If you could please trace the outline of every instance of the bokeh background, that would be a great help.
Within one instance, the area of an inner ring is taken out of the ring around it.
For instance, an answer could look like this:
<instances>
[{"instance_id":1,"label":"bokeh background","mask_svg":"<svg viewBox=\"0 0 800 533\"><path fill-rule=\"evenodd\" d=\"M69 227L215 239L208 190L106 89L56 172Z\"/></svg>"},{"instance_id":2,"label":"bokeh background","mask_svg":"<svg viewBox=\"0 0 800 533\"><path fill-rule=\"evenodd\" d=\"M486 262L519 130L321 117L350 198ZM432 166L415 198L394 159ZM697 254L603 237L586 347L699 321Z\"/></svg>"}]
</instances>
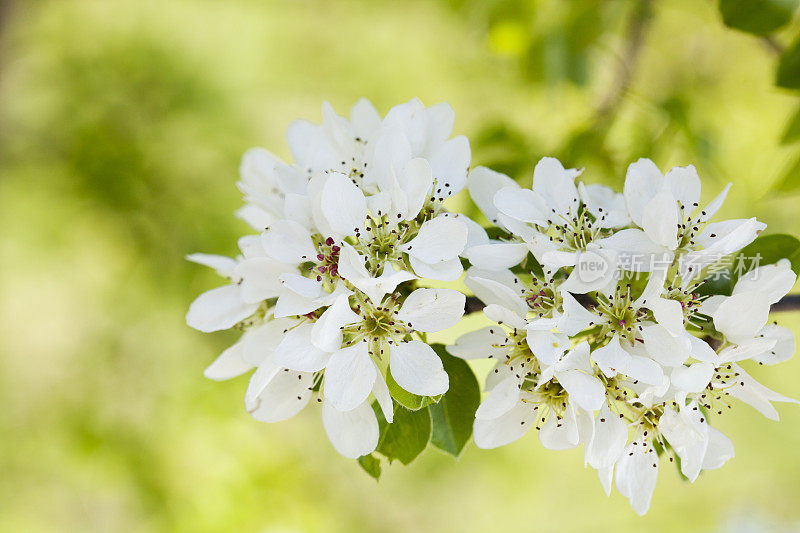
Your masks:
<instances>
[{"instance_id":1,"label":"bokeh background","mask_svg":"<svg viewBox=\"0 0 800 533\"><path fill-rule=\"evenodd\" d=\"M581 451L544 451L534 434L492 453L469 446L459 462L430 449L410 467L386 466L379 484L329 446L314 408L287 422L269 426L251 420L242 408L246 377L220 384L204 379L201 372L233 338L226 333L203 335L186 327L183 316L192 298L219 283L214 274L182 259L190 251L234 254L236 238L249 230L231 214L241 203L235 184L240 154L256 144L288 157L284 131L294 117L319 121L323 99L344 113L362 95L381 110L416 96L428 104L449 100L457 112L456 131L471 137L474 164L492 165L529 185L533 164L542 155L558 155L569 165L587 167L583 178L621 187L628 162L650 156L661 168L694 162L703 178L705 199L730 181L735 183L722 217L759 216L773 232L800 233L797 151L790 125L800 94L774 85L778 54L800 31L799 17L766 39L724 26L715 1L457 0L444 1L318 0L3 0L0 4L0 531L214 531L313 532L508 531L797 531L800 524L800 406L781 405L782 423L769 422L744 404L715 422L736 444L737 457L722 470L705 473L691 486L664 461L652 509L639 519L618 494L605 497L593 471L583 469ZM791 396L800 397L800 360L753 371L764 383ZM773 315L800 335L800 312ZM454 202L469 209L464 194Z\"/></svg>"}]
</instances>

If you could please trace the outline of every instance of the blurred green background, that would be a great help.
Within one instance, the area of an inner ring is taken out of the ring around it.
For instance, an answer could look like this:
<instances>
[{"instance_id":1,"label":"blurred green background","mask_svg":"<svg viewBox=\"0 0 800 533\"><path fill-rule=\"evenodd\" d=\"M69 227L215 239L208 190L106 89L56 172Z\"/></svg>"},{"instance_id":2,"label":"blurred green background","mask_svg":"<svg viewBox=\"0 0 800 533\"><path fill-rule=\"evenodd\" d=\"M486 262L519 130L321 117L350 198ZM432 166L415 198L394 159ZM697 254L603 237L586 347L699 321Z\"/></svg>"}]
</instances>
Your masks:
<instances>
[{"instance_id":1,"label":"blurred green background","mask_svg":"<svg viewBox=\"0 0 800 533\"><path fill-rule=\"evenodd\" d=\"M457 112L456 131L471 137L474 164L492 165L529 184L533 164L542 155L558 155L570 166L585 166L584 179L621 186L627 163L646 155L662 167L694 162L704 180L704 199L734 181L722 217L759 216L773 232L800 233L797 148L785 132L800 101L798 93L774 86L778 53L800 30L797 17L768 39L726 28L715 2L692 0L627 1L503 0L404 1L4 0L0 8L0 531L174 531L353 532L578 530L705 531L791 531L800 526L800 407L781 405L782 423L769 422L744 404L714 423L735 441L737 457L722 470L705 473L694 485L685 484L665 461L649 515L639 519L617 493L606 499L593 471L583 468L581 451L544 451L534 434L492 453L469 446L459 462L430 449L411 467L389 466L378 484L329 446L314 408L287 422L268 426L251 420L242 408L246 377L219 384L204 379L201 372L234 337L228 334L201 335L185 326L184 313L194 296L220 283L213 273L183 260L190 251L235 254L236 238L249 230L231 214L241 204L236 182L239 156L256 144L288 157L284 131L297 116L319 121L321 101L329 99L342 114L362 95L382 111L418 95L427 105L449 100ZM800 360L753 370L765 385L800 398ZM773 315L800 335L800 312Z\"/></svg>"}]
</instances>

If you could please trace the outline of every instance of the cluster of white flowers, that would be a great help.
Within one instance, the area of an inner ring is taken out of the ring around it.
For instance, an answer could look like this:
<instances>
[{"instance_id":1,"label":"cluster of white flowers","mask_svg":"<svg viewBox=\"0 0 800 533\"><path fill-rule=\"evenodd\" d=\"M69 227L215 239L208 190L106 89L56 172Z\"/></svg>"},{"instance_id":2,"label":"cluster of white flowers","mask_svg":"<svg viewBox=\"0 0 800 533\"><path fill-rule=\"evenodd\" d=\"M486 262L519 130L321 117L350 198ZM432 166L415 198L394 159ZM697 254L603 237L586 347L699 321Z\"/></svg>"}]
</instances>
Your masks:
<instances>
[{"instance_id":1,"label":"cluster of white flowers","mask_svg":"<svg viewBox=\"0 0 800 533\"><path fill-rule=\"evenodd\" d=\"M455 114L447 103L425 108L418 99L395 107L382 119L370 103L363 99L353 107L349 121L324 104L322 126L299 120L292 124L287 135L295 163L286 164L265 149L252 149L243 156L240 185L246 204L238 214L262 234L240 238L241 256L235 259L201 254L190 255L188 259L213 267L232 283L205 293L192 304L186 319L191 327L207 332L237 327L244 335L206 370L206 377L223 380L256 368L245 396L246 408L258 421L273 422L292 417L313 399L321 404L323 426L335 448L344 456L354 458L373 452L379 441L379 425L370 403L374 398L388 423L393 420L393 401L387 381L414 395L435 397L447 391L449 379L438 356L426 341L426 334L454 326L464 314L465 295L450 288L416 288L418 278L446 281L456 280L464 273L459 257L467 244L469 232L465 217L448 213L441 202L465 186L471 155L466 137L450 137Z\"/></svg>"},{"instance_id":2,"label":"cluster of white flowers","mask_svg":"<svg viewBox=\"0 0 800 533\"><path fill-rule=\"evenodd\" d=\"M793 401L762 386L740 367L744 360L771 365L791 358L795 339L787 329L767 323L770 307L789 291L797 279L786 260L744 273L727 294L716 294L704 284L709 267L753 242L765 226L754 218L709 222L724 201L729 186L704 208L699 207L700 181L693 166L672 168L665 176L645 158L629 166L622 195L604 186L574 182L582 171L564 168L556 159L544 158L535 167L532 189L521 188L513 179L480 166L469 172L471 154L466 137L450 137L455 115L447 103L427 108L418 99L392 108L383 120L370 103L361 99L346 120L325 104L321 126L298 120L289 128L288 139L294 162L285 163L264 148L245 153L240 169L245 205L237 214L260 233L240 238L238 258L193 253L188 259L212 267L231 283L204 293L191 305L186 321L201 332L241 329L242 337L205 370L210 379L228 379L254 369L245 397L246 410L259 421L274 422L294 416L312 400L321 405L323 427L336 450L350 459L369 455L378 447L383 427L391 424L400 395L416 395L431 403L447 392L451 380L426 334L456 326L465 311L465 294L454 289L419 287L423 277L429 286L461 279L468 261L464 284L485 304L484 313L495 324L464 334L446 351L463 359L490 358L498 361L486 381L487 397L468 414L477 447L492 448L508 444L535 427L544 446L552 450L584 446L586 464L596 469L607 493L613 482L640 515L647 511L656 482L660 455L678 460L682 474L693 482L703 469L718 468L733 456L733 444L707 420L738 398L777 420L772 401ZM450 213L442 203L467 185L474 203L495 227L488 232L463 214Z\"/></svg>"},{"instance_id":3,"label":"cluster of white flowers","mask_svg":"<svg viewBox=\"0 0 800 533\"><path fill-rule=\"evenodd\" d=\"M523 189L506 176L478 167L469 174L469 191L486 216L506 231L508 238L466 250L473 266L466 273L466 285L487 304L484 313L497 324L463 335L448 351L465 359L489 357L498 360L485 385L489 392L475 414L474 442L483 449L509 444L536 426L543 447L558 450L584 445L585 463L596 469L605 491L610 494L612 479L637 513L647 512L656 483L660 455L679 460L681 473L692 483L703 469L719 468L735 454L731 440L709 424L709 417L731 406L729 397L748 403L770 418L778 419L772 401L793 401L762 386L740 367L744 360L771 365L791 358L795 339L788 329L767 323L770 307L790 290L797 279L786 260L750 271L737 281L730 295L701 295L703 269L752 242L765 225L753 219L708 222L724 201L728 187L704 208L699 207L700 181L693 166L675 167L664 176L650 160L643 159L629 166L623 195L600 185L574 184L580 170L566 169L555 159L545 157L535 167L532 189ZM514 270L529 250L535 260Z\"/></svg>"}]
</instances>

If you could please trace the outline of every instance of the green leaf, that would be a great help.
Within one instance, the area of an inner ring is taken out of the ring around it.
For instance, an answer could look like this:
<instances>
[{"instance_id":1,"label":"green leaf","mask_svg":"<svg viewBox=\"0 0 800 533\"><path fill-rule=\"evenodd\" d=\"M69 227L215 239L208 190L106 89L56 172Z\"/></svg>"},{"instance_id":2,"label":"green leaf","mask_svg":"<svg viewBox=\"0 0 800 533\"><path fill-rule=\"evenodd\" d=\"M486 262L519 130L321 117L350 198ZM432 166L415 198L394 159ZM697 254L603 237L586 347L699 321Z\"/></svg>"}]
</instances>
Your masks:
<instances>
[{"instance_id":1,"label":"green leaf","mask_svg":"<svg viewBox=\"0 0 800 533\"><path fill-rule=\"evenodd\" d=\"M717 294L730 295L738 279L747 272L759 266L773 264L781 259L788 258L795 272L800 272L800 240L790 235L784 234L772 234L757 237L753 242L729 258L729 264L725 269L718 272L718 276L707 278L697 291L701 295L713 295Z\"/></svg>"},{"instance_id":2,"label":"green leaf","mask_svg":"<svg viewBox=\"0 0 800 533\"><path fill-rule=\"evenodd\" d=\"M359 457L357 460L359 464L362 468L368 474L376 480L380 479L381 472L381 468L380 459L371 454L370 454Z\"/></svg>"},{"instance_id":3,"label":"green leaf","mask_svg":"<svg viewBox=\"0 0 800 533\"><path fill-rule=\"evenodd\" d=\"M720 0L719 7L724 23L731 28L759 35L765 35L771 33L791 21L794 11L798 5L798 0Z\"/></svg>"},{"instance_id":4,"label":"green leaf","mask_svg":"<svg viewBox=\"0 0 800 533\"><path fill-rule=\"evenodd\" d=\"M777 70L776 83L778 86L792 89L800 89L800 37L798 37L790 47L782 53Z\"/></svg>"},{"instance_id":5,"label":"green leaf","mask_svg":"<svg viewBox=\"0 0 800 533\"><path fill-rule=\"evenodd\" d=\"M790 260L794 272L800 272L800 240L793 236L786 234L772 234L758 237L750 244L741 250L737 255L733 265L733 283L741 275L752 269L737 268L743 261L746 266L753 266L773 264L782 259L786 258Z\"/></svg>"},{"instance_id":6,"label":"green leaf","mask_svg":"<svg viewBox=\"0 0 800 533\"><path fill-rule=\"evenodd\" d=\"M381 437L376 451L387 457L390 463L396 459L405 465L409 464L426 448L431 436L431 417L428 409L422 409L415 411L409 410L401 406L395 405L393 421L390 425L383 418L382 413L378 418L381 425Z\"/></svg>"},{"instance_id":7,"label":"green leaf","mask_svg":"<svg viewBox=\"0 0 800 533\"><path fill-rule=\"evenodd\" d=\"M449 355L441 344L434 344L433 348L441 358L450 381L449 389L438 403L429 407L433 425L431 441L433 445L457 458L460 454L471 437L475 413L480 402L480 389L477 379L468 364L462 359Z\"/></svg>"},{"instance_id":8,"label":"green leaf","mask_svg":"<svg viewBox=\"0 0 800 533\"><path fill-rule=\"evenodd\" d=\"M420 409L424 406L425 398L414 394L407 391L397 384L392 376L390 370L387 366L386 377L387 386L392 397L403 406L410 410L415 411Z\"/></svg>"},{"instance_id":9,"label":"green leaf","mask_svg":"<svg viewBox=\"0 0 800 533\"><path fill-rule=\"evenodd\" d=\"M434 403L438 402L442 395L432 397L428 396L420 396L409 392L402 388L394 379L391 374L389 367L387 367L386 376L386 383L392 397L399 403L410 410L415 411Z\"/></svg>"},{"instance_id":10,"label":"green leaf","mask_svg":"<svg viewBox=\"0 0 800 533\"><path fill-rule=\"evenodd\" d=\"M787 126L784 132L783 136L781 140L781 144L788 144L800 140L800 108L798 108L792 119Z\"/></svg>"}]
</instances>

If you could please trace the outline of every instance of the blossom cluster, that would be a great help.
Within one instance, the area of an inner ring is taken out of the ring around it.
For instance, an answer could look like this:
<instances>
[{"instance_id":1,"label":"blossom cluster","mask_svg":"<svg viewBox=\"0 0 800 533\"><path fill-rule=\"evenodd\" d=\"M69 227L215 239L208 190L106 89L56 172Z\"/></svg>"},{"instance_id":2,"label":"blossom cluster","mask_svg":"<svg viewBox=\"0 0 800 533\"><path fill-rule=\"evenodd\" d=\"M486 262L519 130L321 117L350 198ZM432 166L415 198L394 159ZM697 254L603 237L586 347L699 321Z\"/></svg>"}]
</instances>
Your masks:
<instances>
[{"instance_id":1,"label":"blossom cluster","mask_svg":"<svg viewBox=\"0 0 800 533\"><path fill-rule=\"evenodd\" d=\"M466 250L473 266L466 272L466 285L487 304L484 313L497 324L464 335L448 350L466 359L489 357L498 361L485 384L489 392L475 414L474 441L480 448L494 448L514 441L535 426L543 447L558 450L584 445L584 463L596 469L607 494L613 482L640 515L647 512L658 475L659 455L679 460L681 473L693 483L702 470L719 468L735 454L731 441L708 420L731 406L731 397L750 404L771 419L778 416L771 402L793 401L759 384L740 365L747 360L771 365L791 358L795 339L788 329L767 323L770 307L789 291L797 279L786 259L742 274L728 295L706 293L703 273L721 257L737 252L752 242L766 226L754 218L709 222L722 205L730 185L706 206L700 207L700 180L694 167L675 167L664 176L650 160L642 159L629 166L622 195L602 185L574 184L580 170L565 169L556 159L544 158L535 166L532 189L523 189L510 178L480 167L471 171L468 190L485 215L504 230L505 238ZM521 269L511 271L529 251L535 261Z\"/></svg>"},{"instance_id":2,"label":"blossom cluster","mask_svg":"<svg viewBox=\"0 0 800 533\"><path fill-rule=\"evenodd\" d=\"M465 294L453 289L417 287L418 278L452 282L464 273L459 257L467 243L469 232L465 217L447 212L442 202L465 186L471 155L466 137L450 137L455 114L447 103L426 108L417 99L395 107L382 119L370 103L363 99L353 107L349 121L325 104L321 126L298 120L289 127L288 139L294 163L285 163L265 149L252 149L243 156L239 186L247 203L237 214L260 233L239 239L240 256L234 259L203 254L192 254L188 259L213 267L231 283L205 293L192 304L186 318L190 326L205 332L235 328L243 330L241 339L218 358L205 372L212 379L228 379L256 367L245 395L246 410L256 419L273 423L294 416L312 400L321 404L322 424L332 444L345 457L356 458L374 451L379 441L379 423L371 404L376 401L387 423L394 419L391 386L422 397L436 397L447 391L449 379L440 359L426 341L426 334L454 326L464 314Z\"/></svg>"},{"instance_id":3,"label":"blossom cluster","mask_svg":"<svg viewBox=\"0 0 800 533\"><path fill-rule=\"evenodd\" d=\"M735 455L730 439L711 425L711 419L732 406L731 398L747 403L771 419L779 418L772 402L795 402L759 384L741 365L779 363L792 357L796 343L790 330L768 322L770 309L797 281L788 260L728 274L728 286L708 283L710 271L718 275L720 262L756 245L765 225L754 218L712 222L731 185L701 207L701 183L694 166L677 167L664 174L647 158L629 165L622 194L604 186L576 181L582 170L567 169L556 159L544 158L536 164L531 189L483 166L470 170L470 145L464 136L450 137L455 115L447 103L427 108L418 99L394 107L382 119L370 103L361 99L346 120L325 104L321 126L297 120L287 132L293 163L286 163L264 149L252 149L242 158L240 187L246 204L238 213L258 234L241 237L236 259L197 253L188 259L214 268L231 282L202 295L191 305L186 321L201 332L241 329L242 337L205 370L210 379L228 379L254 369L245 397L246 410L259 421L274 422L291 417L311 402L321 404L322 424L334 448L346 457L363 459L374 452L410 394L433 406L452 385L442 357L495 359L482 403L463 407L479 449L507 445L535 427L542 445L553 451L583 446L585 465L595 468L607 494L614 485L640 515L648 511L662 457L677 461L682 475L693 482L703 470L719 468ZM426 335L458 325L465 311L465 293L441 285L459 279L483 304L488 326L462 334L443 354ZM465 215L448 211L444 202L464 187L492 227L486 230Z\"/></svg>"}]
</instances>

